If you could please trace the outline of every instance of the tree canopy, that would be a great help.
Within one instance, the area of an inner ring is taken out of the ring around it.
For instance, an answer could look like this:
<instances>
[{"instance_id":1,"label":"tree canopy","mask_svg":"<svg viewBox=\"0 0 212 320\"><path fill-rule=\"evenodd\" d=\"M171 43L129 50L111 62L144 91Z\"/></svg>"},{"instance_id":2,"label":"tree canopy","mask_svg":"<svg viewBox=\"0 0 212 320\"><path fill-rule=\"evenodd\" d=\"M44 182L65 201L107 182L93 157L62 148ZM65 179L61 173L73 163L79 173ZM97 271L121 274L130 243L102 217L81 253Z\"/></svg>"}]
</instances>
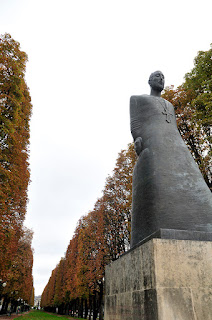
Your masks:
<instances>
[{"instance_id":1,"label":"tree canopy","mask_svg":"<svg viewBox=\"0 0 212 320\"><path fill-rule=\"evenodd\" d=\"M27 197L27 193L30 175L29 170L28 158L29 154L29 124L32 108L29 90L25 81L25 71L27 59L26 53L21 51L19 43L12 39L8 33L0 36L0 278L8 283L4 291L8 296L9 292L18 291L28 301L32 290L32 260L31 237L30 232L23 228L23 223L26 215ZM20 289L21 281L25 287ZM29 290L27 294L24 290ZM23 274L22 278L19 277Z\"/></svg>"}]
</instances>

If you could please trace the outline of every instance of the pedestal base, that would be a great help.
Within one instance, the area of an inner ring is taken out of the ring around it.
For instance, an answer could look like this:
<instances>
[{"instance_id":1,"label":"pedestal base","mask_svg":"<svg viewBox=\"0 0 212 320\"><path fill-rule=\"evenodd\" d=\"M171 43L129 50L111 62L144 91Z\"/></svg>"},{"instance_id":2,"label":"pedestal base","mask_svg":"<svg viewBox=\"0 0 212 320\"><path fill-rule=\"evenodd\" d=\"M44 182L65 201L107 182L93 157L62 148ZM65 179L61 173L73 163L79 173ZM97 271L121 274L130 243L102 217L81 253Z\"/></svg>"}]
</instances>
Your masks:
<instances>
[{"instance_id":1,"label":"pedestal base","mask_svg":"<svg viewBox=\"0 0 212 320\"><path fill-rule=\"evenodd\" d=\"M106 267L106 272L105 281L106 285L105 300L105 320L208 320L212 320L212 242L184 240L153 239L137 247Z\"/></svg>"}]
</instances>

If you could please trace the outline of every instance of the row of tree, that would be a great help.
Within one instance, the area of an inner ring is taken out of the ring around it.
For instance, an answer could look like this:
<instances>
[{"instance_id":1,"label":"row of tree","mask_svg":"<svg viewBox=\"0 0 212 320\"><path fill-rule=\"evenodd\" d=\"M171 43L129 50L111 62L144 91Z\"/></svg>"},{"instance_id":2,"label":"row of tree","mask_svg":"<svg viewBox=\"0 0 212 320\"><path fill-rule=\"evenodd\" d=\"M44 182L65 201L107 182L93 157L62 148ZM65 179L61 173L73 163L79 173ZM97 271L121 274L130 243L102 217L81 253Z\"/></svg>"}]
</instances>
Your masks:
<instances>
[{"instance_id":1,"label":"row of tree","mask_svg":"<svg viewBox=\"0 0 212 320\"><path fill-rule=\"evenodd\" d=\"M59 312L63 313L78 314L78 316L85 317L92 312L94 320L99 312L101 320L102 316L103 308L103 292L104 274L105 266L111 261L115 260L129 248L130 236L130 218L131 196L132 173L136 158L132 143L127 150L121 151L117 160L115 168L112 175L107 178L106 184L101 198L97 200L93 210L79 220L75 233L68 246L65 256L53 271L50 279L42 295L41 305L47 310L54 310L59 306Z\"/></svg>"},{"instance_id":2,"label":"row of tree","mask_svg":"<svg viewBox=\"0 0 212 320\"><path fill-rule=\"evenodd\" d=\"M104 190L101 198L97 200L93 210L80 219L74 235L70 242L65 255L53 271L48 283L43 291L41 304L46 310L59 312L82 317L96 319L99 313L99 319L103 319L104 270L107 264L116 259L129 248L130 238L131 205L132 175L136 157L132 143L127 149L120 152L112 175L107 178ZM207 184L211 189L211 153L212 93L212 49L206 52L200 52L196 58L194 69L185 76L185 82L176 89L170 87L165 89L163 97L172 102L175 108L179 131L199 166Z\"/></svg>"},{"instance_id":3,"label":"row of tree","mask_svg":"<svg viewBox=\"0 0 212 320\"><path fill-rule=\"evenodd\" d=\"M27 193L30 175L29 170L28 158L29 134L29 124L32 108L30 94L24 78L27 59L26 53L20 50L20 44L12 39L9 34L0 35L0 289L1 313L7 309L8 303L14 309L18 303L33 303L33 281L32 276L33 254L31 246L32 236L32 232L23 226L26 213L27 199Z\"/></svg>"}]
</instances>

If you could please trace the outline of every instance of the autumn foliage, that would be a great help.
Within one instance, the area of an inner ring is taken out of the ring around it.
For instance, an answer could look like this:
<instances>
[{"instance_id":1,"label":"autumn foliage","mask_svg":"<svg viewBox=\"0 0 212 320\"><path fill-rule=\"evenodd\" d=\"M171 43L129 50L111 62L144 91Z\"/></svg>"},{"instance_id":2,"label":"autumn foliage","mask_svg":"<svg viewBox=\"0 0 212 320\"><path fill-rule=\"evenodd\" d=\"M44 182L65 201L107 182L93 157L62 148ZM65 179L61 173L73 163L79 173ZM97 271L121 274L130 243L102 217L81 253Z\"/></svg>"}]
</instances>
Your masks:
<instances>
[{"instance_id":1,"label":"autumn foliage","mask_svg":"<svg viewBox=\"0 0 212 320\"><path fill-rule=\"evenodd\" d=\"M115 260L122 254L129 249L130 237L130 220L132 174L136 158L133 145L131 143L127 150L121 151L119 155L112 175L107 178L102 197L97 200L93 210L79 220L75 233L68 246L65 256L53 271L48 283L42 295L42 306L49 310L54 310L55 306L60 306L60 313L69 312L73 315L78 309L78 315L83 317L83 309L88 315L88 309L93 310L94 320L99 312L102 319L103 305L103 299L104 277L105 266L111 261Z\"/></svg>"},{"instance_id":2,"label":"autumn foliage","mask_svg":"<svg viewBox=\"0 0 212 320\"><path fill-rule=\"evenodd\" d=\"M0 279L8 284L2 293L0 290L0 295L3 295L9 299L18 296L29 303L32 291L32 253L31 244L32 236L31 232L23 227L23 223L25 218L27 201L27 192L30 175L28 166L29 126L29 122L32 108L30 94L24 78L27 59L26 53L20 50L20 44L12 39L8 33L0 37Z\"/></svg>"},{"instance_id":3,"label":"autumn foliage","mask_svg":"<svg viewBox=\"0 0 212 320\"><path fill-rule=\"evenodd\" d=\"M136 159L133 144L129 144L127 149L120 152L112 175L108 177L101 197L96 202L93 210L79 220L75 233L69 244L65 256L52 272L50 279L43 292L41 303L46 310L54 311L57 306L60 313L67 313L87 318L88 310L92 310L94 320L99 312L99 319L103 319L102 310L104 287L104 273L106 265L117 258L129 249L130 237L130 216L132 197L132 179L133 169ZM185 76L185 82L176 89L169 87L165 89L163 97L172 103L175 108L178 128L182 137L190 150L202 173L208 186L211 187L211 153L212 87L212 49L206 52L200 52L195 60L195 68Z\"/></svg>"}]
</instances>

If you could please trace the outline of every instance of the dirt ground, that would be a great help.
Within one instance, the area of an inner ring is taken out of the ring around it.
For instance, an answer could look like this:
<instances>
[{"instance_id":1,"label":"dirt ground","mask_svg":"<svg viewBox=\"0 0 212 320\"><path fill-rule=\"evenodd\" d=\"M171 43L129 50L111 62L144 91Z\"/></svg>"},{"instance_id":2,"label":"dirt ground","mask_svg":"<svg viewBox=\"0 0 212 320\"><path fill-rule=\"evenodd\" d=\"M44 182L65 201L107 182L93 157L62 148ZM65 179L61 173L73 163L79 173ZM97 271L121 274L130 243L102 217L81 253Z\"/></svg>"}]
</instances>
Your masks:
<instances>
[{"instance_id":1,"label":"dirt ground","mask_svg":"<svg viewBox=\"0 0 212 320\"><path fill-rule=\"evenodd\" d=\"M22 313L23 314L19 314L13 313L11 316L7 315L3 314L5 315L0 315L0 320L8 320L17 318L21 316L22 315L24 314Z\"/></svg>"}]
</instances>

